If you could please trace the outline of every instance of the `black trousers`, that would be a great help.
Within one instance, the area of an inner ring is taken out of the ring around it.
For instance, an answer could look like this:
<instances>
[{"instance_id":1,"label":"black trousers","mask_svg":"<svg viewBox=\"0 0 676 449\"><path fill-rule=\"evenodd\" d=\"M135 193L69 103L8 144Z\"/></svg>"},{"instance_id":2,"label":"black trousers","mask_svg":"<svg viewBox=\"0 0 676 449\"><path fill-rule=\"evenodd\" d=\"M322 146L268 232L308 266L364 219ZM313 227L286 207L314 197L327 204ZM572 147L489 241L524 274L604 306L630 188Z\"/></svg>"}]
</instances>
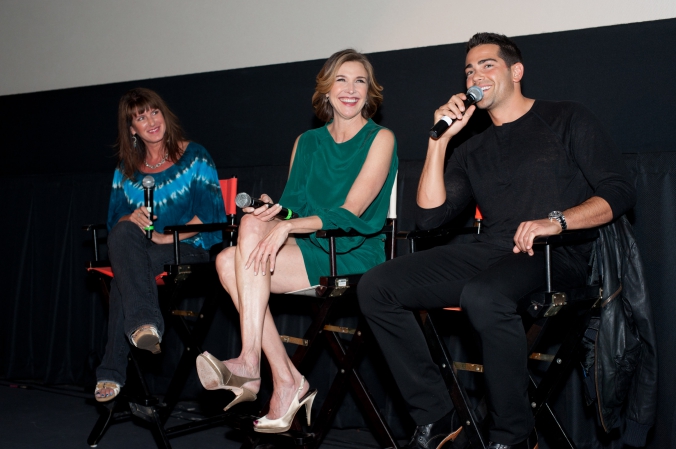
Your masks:
<instances>
[{"instance_id":1,"label":"black trousers","mask_svg":"<svg viewBox=\"0 0 676 449\"><path fill-rule=\"evenodd\" d=\"M511 445L525 440L532 430L534 422L528 399L527 344L522 322L516 311L517 300L530 292L544 288L545 282L544 254L540 251L533 256L513 253L510 249L482 242L442 246L397 258L380 265L367 272L359 282L358 295L361 309L378 341L400 390L417 425L433 423L452 410L452 404L439 370L432 360L421 329L414 316L415 311L456 306L461 306L480 337L491 420L490 439L495 442ZM584 285L587 271L586 255L560 248L552 254L553 283L557 288Z\"/></svg>"}]
</instances>

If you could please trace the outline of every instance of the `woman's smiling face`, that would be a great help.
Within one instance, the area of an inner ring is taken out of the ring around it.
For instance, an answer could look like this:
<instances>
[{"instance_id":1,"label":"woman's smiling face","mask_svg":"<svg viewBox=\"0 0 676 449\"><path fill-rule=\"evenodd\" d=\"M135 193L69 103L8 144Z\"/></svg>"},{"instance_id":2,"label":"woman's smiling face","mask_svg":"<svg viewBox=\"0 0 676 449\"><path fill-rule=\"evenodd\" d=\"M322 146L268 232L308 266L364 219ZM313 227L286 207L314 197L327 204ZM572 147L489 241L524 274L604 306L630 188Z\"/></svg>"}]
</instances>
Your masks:
<instances>
[{"instance_id":1,"label":"woman's smiling face","mask_svg":"<svg viewBox=\"0 0 676 449\"><path fill-rule=\"evenodd\" d=\"M328 98L334 110L334 119L339 116L345 119L351 119L360 114L367 98L368 88L368 75L366 70L360 62L353 61L349 61L342 64L337 71L332 87L328 94Z\"/></svg>"},{"instance_id":2,"label":"woman's smiling face","mask_svg":"<svg viewBox=\"0 0 676 449\"><path fill-rule=\"evenodd\" d=\"M138 136L147 144L156 143L161 142L164 137L166 130L166 126L163 114L159 109L148 109L134 116L131 121L131 133Z\"/></svg>"}]
</instances>

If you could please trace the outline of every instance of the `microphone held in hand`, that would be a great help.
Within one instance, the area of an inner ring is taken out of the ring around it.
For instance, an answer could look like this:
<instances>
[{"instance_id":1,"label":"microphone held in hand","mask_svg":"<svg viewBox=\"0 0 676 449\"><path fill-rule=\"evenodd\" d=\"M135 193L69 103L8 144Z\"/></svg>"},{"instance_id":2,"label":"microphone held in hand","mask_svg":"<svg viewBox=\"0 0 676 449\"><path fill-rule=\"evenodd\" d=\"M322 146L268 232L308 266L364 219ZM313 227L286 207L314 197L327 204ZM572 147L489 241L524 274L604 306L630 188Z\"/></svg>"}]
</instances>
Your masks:
<instances>
[{"instance_id":1,"label":"microphone held in hand","mask_svg":"<svg viewBox=\"0 0 676 449\"><path fill-rule=\"evenodd\" d=\"M142 181L144 192L144 206L148 214L149 221L153 221L154 217L154 198L153 200L154 193L155 181L152 176L145 176ZM151 240L154 227L151 223L151 225L143 228L146 232L146 238Z\"/></svg>"},{"instance_id":2,"label":"microphone held in hand","mask_svg":"<svg viewBox=\"0 0 676 449\"><path fill-rule=\"evenodd\" d=\"M259 199L255 199L246 193L242 192L237 194L235 201L238 207L243 208L248 207L252 207L256 208L261 207L265 205L271 206L274 204L267 203ZM280 212L277 217L283 220L287 220L295 218L298 218L298 214L294 212L290 209L283 207Z\"/></svg>"},{"instance_id":3,"label":"microphone held in hand","mask_svg":"<svg viewBox=\"0 0 676 449\"><path fill-rule=\"evenodd\" d=\"M450 117L444 116L430 129L430 137L436 139L440 137L450 126L453 121ZM469 106L482 100L483 96L483 91L477 86L471 86L466 93L467 99L462 102L467 109Z\"/></svg>"}]
</instances>

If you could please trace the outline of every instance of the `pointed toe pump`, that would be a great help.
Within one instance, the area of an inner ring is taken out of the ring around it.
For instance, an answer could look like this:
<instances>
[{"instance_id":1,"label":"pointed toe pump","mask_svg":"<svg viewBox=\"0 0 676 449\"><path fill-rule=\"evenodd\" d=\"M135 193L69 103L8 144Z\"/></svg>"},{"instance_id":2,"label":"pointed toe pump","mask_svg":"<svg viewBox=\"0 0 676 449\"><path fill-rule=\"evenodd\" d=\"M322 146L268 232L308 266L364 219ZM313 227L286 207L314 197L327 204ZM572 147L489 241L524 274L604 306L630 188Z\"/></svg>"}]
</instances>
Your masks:
<instances>
[{"instance_id":1,"label":"pointed toe pump","mask_svg":"<svg viewBox=\"0 0 676 449\"><path fill-rule=\"evenodd\" d=\"M242 386L249 382L260 380L260 378L251 378L238 376L234 374L219 360L207 352L204 352L197 357L196 364L198 376L204 388L208 390L213 390L222 389L231 391L235 394L235 398L223 409L226 411L238 403L253 401L257 400L257 395L252 391Z\"/></svg>"},{"instance_id":2,"label":"pointed toe pump","mask_svg":"<svg viewBox=\"0 0 676 449\"><path fill-rule=\"evenodd\" d=\"M301 398L299 398L306 379L302 377L300 386L297 391L287 411L282 417L275 419L269 419L265 416L258 419L254 422L254 431L261 433L278 433L285 432L289 430L296 414L304 404L306 412L308 426L311 426L311 411L312 405L317 393L316 389L310 390Z\"/></svg>"}]
</instances>

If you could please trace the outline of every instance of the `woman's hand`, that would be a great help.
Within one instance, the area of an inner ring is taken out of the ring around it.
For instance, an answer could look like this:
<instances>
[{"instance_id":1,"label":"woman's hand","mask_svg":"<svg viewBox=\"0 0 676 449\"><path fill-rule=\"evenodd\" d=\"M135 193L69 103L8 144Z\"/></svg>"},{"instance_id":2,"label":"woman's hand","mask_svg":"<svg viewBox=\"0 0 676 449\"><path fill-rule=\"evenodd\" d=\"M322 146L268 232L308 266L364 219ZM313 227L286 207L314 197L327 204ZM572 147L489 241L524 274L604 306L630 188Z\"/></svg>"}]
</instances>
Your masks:
<instances>
[{"instance_id":1,"label":"woman's hand","mask_svg":"<svg viewBox=\"0 0 676 449\"><path fill-rule=\"evenodd\" d=\"M270 273L274 272L276 260L276 256L280 249L286 242L288 238L291 225L289 221L279 221L258 244L251 253L245 265L245 270L253 265L254 275L257 275L260 271L264 276L266 273L266 266L269 261Z\"/></svg>"},{"instance_id":2,"label":"woman's hand","mask_svg":"<svg viewBox=\"0 0 676 449\"><path fill-rule=\"evenodd\" d=\"M273 200L266 194L262 194L260 197L260 200L268 204L258 208L249 207L241 209L246 213L250 213L257 218L262 221L267 222L274 220L277 215L281 212L282 206L278 204L274 204Z\"/></svg>"},{"instance_id":3,"label":"woman's hand","mask_svg":"<svg viewBox=\"0 0 676 449\"><path fill-rule=\"evenodd\" d=\"M144 228L152 225L153 223L149 218L149 214L145 207L141 206L131 213L131 214L127 216L127 220L130 221L136 225L144 232L145 232ZM153 219L157 219L157 216L154 216Z\"/></svg>"},{"instance_id":4,"label":"woman's hand","mask_svg":"<svg viewBox=\"0 0 676 449\"><path fill-rule=\"evenodd\" d=\"M151 241L156 244L173 244L174 240L174 238L173 234L165 234L157 232L154 231L152 234Z\"/></svg>"}]
</instances>

